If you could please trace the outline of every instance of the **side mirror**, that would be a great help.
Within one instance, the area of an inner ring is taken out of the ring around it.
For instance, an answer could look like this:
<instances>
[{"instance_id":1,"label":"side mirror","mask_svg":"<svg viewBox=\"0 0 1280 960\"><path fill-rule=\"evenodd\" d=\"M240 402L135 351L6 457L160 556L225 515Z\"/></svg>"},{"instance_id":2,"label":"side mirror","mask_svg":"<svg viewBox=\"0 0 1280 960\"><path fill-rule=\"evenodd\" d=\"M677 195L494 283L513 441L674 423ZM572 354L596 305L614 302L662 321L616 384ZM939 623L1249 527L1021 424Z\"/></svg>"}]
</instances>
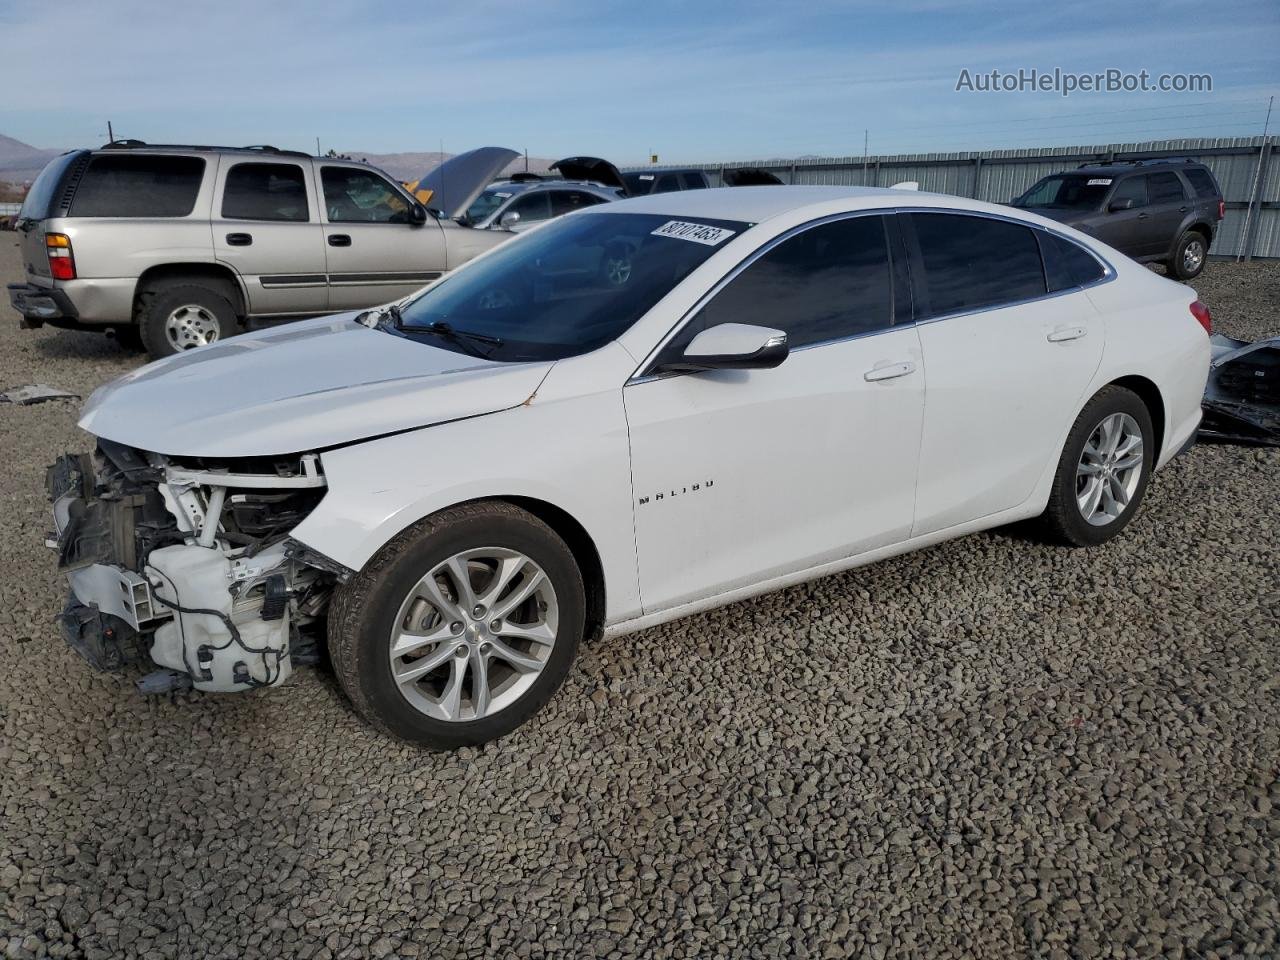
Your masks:
<instances>
[{"instance_id":1,"label":"side mirror","mask_svg":"<svg viewBox=\"0 0 1280 960\"><path fill-rule=\"evenodd\" d=\"M408 222L413 225L420 226L426 223L428 219L428 213L425 207L420 203L412 203L408 209Z\"/></svg>"},{"instance_id":2,"label":"side mirror","mask_svg":"<svg viewBox=\"0 0 1280 960\"><path fill-rule=\"evenodd\" d=\"M680 372L692 372L720 369L767 369L776 367L784 361L789 353L786 333L780 330L748 324L730 323L711 327L697 334L687 346L681 356L662 365L661 370Z\"/></svg>"},{"instance_id":3,"label":"side mirror","mask_svg":"<svg viewBox=\"0 0 1280 960\"><path fill-rule=\"evenodd\" d=\"M520 222L521 217L519 212L513 211L508 211L501 216L499 223L499 227L510 229Z\"/></svg>"},{"instance_id":4,"label":"side mirror","mask_svg":"<svg viewBox=\"0 0 1280 960\"><path fill-rule=\"evenodd\" d=\"M1108 205L1108 212L1116 212L1133 209L1134 205L1134 200L1130 198L1112 200Z\"/></svg>"}]
</instances>

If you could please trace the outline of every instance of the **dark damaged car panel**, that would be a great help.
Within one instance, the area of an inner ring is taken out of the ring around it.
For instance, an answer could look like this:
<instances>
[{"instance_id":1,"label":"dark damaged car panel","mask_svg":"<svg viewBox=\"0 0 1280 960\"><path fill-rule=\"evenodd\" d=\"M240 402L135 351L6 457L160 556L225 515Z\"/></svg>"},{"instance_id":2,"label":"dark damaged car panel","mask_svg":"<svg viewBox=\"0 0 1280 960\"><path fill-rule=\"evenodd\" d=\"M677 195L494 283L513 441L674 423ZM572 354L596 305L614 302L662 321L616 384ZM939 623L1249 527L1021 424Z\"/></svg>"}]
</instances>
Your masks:
<instances>
[{"instance_id":1,"label":"dark damaged car panel","mask_svg":"<svg viewBox=\"0 0 1280 960\"><path fill-rule=\"evenodd\" d=\"M1252 342L1216 335L1211 338L1212 357L1203 405L1204 417L1199 434L1206 439L1274 446L1280 446L1280 337Z\"/></svg>"}]
</instances>

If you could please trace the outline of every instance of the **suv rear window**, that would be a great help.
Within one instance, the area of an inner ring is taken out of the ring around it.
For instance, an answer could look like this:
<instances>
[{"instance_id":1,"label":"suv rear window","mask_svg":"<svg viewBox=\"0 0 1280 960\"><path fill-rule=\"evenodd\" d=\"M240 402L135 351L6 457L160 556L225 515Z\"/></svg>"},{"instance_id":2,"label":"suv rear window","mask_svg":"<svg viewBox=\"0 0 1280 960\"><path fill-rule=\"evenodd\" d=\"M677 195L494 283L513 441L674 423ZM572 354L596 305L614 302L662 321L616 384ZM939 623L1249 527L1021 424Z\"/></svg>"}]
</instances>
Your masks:
<instances>
[{"instance_id":1,"label":"suv rear window","mask_svg":"<svg viewBox=\"0 0 1280 960\"><path fill-rule=\"evenodd\" d=\"M307 222L310 218L305 177L302 168L295 164L283 164L249 162L236 164L228 172L223 190L222 213L223 218L266 221Z\"/></svg>"},{"instance_id":2,"label":"suv rear window","mask_svg":"<svg viewBox=\"0 0 1280 960\"><path fill-rule=\"evenodd\" d=\"M71 217L184 217L192 212L203 177L205 162L203 158L182 156L128 155L101 154L93 157L76 190L69 212Z\"/></svg>"},{"instance_id":3,"label":"suv rear window","mask_svg":"<svg viewBox=\"0 0 1280 960\"><path fill-rule=\"evenodd\" d=\"M1219 196L1219 190L1217 185L1209 171L1202 168L1190 168L1183 171L1198 197L1203 198L1213 198Z\"/></svg>"}]
</instances>

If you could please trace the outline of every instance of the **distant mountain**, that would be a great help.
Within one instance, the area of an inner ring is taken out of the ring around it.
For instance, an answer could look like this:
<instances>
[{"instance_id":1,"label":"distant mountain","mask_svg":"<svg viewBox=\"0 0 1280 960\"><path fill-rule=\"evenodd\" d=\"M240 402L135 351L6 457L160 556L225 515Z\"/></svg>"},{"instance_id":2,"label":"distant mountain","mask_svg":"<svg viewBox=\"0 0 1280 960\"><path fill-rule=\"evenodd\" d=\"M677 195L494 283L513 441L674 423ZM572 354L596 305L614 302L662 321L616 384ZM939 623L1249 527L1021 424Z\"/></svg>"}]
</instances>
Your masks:
<instances>
[{"instance_id":1,"label":"distant mountain","mask_svg":"<svg viewBox=\"0 0 1280 960\"><path fill-rule=\"evenodd\" d=\"M50 159L59 154L59 150L40 149L6 136L0 135L0 180L15 183L22 183L32 180Z\"/></svg>"}]
</instances>

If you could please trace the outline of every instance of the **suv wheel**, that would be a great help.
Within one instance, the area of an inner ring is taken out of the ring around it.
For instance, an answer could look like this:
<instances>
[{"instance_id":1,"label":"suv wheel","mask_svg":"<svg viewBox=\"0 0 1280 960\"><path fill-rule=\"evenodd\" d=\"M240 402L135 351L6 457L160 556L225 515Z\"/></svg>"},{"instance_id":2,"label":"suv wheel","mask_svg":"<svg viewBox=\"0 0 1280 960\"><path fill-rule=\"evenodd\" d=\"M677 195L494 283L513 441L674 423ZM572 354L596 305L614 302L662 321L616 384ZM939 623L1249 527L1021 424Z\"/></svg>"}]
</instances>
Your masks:
<instances>
[{"instance_id":1,"label":"suv wheel","mask_svg":"<svg viewBox=\"0 0 1280 960\"><path fill-rule=\"evenodd\" d=\"M585 591L580 571L568 546L551 528L516 506L500 502L477 502L448 509L416 524L387 544L356 576L335 591L328 621L328 641L335 673L357 711L370 722L397 737L439 750L479 744L507 734L528 720L561 686L575 657L585 624Z\"/></svg>"},{"instance_id":2,"label":"suv wheel","mask_svg":"<svg viewBox=\"0 0 1280 960\"><path fill-rule=\"evenodd\" d=\"M1172 259L1168 265L1170 272L1180 280L1191 280L1201 273L1207 260L1208 244L1203 234L1195 230L1187 230L1179 239Z\"/></svg>"},{"instance_id":3,"label":"suv wheel","mask_svg":"<svg viewBox=\"0 0 1280 960\"><path fill-rule=\"evenodd\" d=\"M222 292L195 282L178 282L147 289L140 295L137 322L140 338L152 358L160 358L205 345L234 335L237 331L236 313L231 303Z\"/></svg>"}]
</instances>

